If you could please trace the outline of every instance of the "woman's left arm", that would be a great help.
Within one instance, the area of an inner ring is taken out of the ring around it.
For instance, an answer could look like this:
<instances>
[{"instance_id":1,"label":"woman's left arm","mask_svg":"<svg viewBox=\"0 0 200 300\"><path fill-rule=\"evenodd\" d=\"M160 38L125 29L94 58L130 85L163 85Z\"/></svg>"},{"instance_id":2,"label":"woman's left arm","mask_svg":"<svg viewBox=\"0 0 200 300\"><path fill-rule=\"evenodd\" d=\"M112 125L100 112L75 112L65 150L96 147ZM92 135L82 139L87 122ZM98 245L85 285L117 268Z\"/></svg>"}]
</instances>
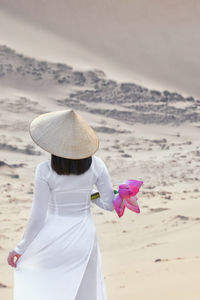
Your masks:
<instances>
[{"instance_id":1,"label":"woman's left arm","mask_svg":"<svg viewBox=\"0 0 200 300\"><path fill-rule=\"evenodd\" d=\"M40 168L44 165L40 163L36 168L35 175L35 183L34 192L31 210L29 219L23 236L22 239L19 244L15 247L14 251L18 253L19 254L23 254L25 250L31 242L36 236L44 225L47 213L48 203L51 192L49 188L49 186L47 180L46 181L47 176L44 175L44 170Z\"/></svg>"}]
</instances>

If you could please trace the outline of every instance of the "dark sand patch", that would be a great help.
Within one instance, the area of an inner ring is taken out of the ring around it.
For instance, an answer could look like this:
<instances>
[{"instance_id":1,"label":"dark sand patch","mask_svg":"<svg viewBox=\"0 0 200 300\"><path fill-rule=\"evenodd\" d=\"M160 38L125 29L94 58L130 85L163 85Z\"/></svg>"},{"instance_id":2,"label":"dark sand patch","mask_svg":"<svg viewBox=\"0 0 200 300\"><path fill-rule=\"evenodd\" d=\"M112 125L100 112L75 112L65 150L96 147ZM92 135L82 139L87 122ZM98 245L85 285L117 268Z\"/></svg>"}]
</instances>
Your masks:
<instances>
[{"instance_id":1,"label":"dark sand patch","mask_svg":"<svg viewBox=\"0 0 200 300\"><path fill-rule=\"evenodd\" d=\"M160 212L171 209L169 208L150 208L150 210L149 208L150 212L154 212L152 213L157 212L155 213Z\"/></svg>"},{"instance_id":2,"label":"dark sand patch","mask_svg":"<svg viewBox=\"0 0 200 300\"><path fill-rule=\"evenodd\" d=\"M4 143L0 143L0 150L7 151L9 151L17 153L21 153L29 155L38 155L38 156L42 154L40 151L36 151L34 146L29 144L24 147L25 148L20 148L16 146L14 146L10 144Z\"/></svg>"}]
</instances>

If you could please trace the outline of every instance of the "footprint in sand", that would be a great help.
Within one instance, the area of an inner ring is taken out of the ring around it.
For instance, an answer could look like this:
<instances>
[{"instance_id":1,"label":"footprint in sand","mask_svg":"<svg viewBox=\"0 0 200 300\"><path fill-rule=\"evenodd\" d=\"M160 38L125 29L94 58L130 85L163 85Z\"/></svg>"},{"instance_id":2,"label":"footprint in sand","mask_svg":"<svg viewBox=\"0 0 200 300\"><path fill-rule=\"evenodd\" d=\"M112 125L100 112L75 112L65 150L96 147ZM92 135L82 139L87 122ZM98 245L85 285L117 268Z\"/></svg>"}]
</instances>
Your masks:
<instances>
[{"instance_id":1,"label":"footprint in sand","mask_svg":"<svg viewBox=\"0 0 200 300\"><path fill-rule=\"evenodd\" d=\"M151 213L152 211L153 213L156 212L161 212L167 210L169 210L169 208L151 208L149 209Z\"/></svg>"},{"instance_id":2,"label":"footprint in sand","mask_svg":"<svg viewBox=\"0 0 200 300\"><path fill-rule=\"evenodd\" d=\"M160 245L160 243L158 243L152 242L154 243L147 244L146 247L150 247Z\"/></svg>"},{"instance_id":3,"label":"footprint in sand","mask_svg":"<svg viewBox=\"0 0 200 300\"><path fill-rule=\"evenodd\" d=\"M2 234L0 234L0 238L5 239L9 240L8 239L10 238Z\"/></svg>"},{"instance_id":4,"label":"footprint in sand","mask_svg":"<svg viewBox=\"0 0 200 300\"><path fill-rule=\"evenodd\" d=\"M159 258L154 260L155 263L159 262L168 261L168 259L161 259Z\"/></svg>"},{"instance_id":5,"label":"footprint in sand","mask_svg":"<svg viewBox=\"0 0 200 300\"><path fill-rule=\"evenodd\" d=\"M178 258L170 259L163 259L159 258L154 260L154 262L162 262L169 261L178 260L182 260L185 258L181 257L176 257Z\"/></svg>"}]
</instances>

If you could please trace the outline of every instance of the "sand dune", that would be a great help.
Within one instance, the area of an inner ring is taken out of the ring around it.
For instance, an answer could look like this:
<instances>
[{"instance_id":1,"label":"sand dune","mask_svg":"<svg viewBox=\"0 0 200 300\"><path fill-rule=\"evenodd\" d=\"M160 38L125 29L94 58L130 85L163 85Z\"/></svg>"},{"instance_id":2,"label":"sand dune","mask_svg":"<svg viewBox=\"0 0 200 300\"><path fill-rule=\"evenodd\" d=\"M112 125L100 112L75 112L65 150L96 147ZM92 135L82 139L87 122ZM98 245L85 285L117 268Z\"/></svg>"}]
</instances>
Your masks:
<instances>
[{"instance_id":1,"label":"sand dune","mask_svg":"<svg viewBox=\"0 0 200 300\"><path fill-rule=\"evenodd\" d=\"M134 124L135 122L144 123L170 124L179 125L184 122L200 122L200 100L190 97L184 97L180 94L172 92L166 90L162 92L155 90L151 90L145 87L131 83L118 83L113 80L107 79L104 73L98 70L80 71L75 70L70 66L58 63L50 63L43 61L38 61L34 58L26 57L5 46L0 46L1 56L0 60L1 64L0 77L3 85L13 87L17 85L19 89L26 83L26 88L38 88L44 91L50 83L55 87L66 89L73 86L72 92L68 92L67 98L61 99L56 99L58 105L70 107L98 115L105 115L108 117ZM39 114L49 110L42 108L42 103L27 98L23 96L13 100L0 100L1 107L8 111L15 112L26 112L30 111Z\"/></svg>"},{"instance_id":2,"label":"sand dune","mask_svg":"<svg viewBox=\"0 0 200 300\"><path fill-rule=\"evenodd\" d=\"M129 81L152 88L165 89L181 93L186 96L200 97L199 77L200 63L199 57L200 47L199 31L200 21L199 17L200 5L198 1L194 0L156 1L141 0L129 1L98 0L94 1L86 0L84 2L71 0L60 0L59 4L55 1L39 1L29 2L21 0L15 1L1 0L0 30L2 42L23 52L34 57L67 63L71 62L76 69L96 68L104 70L111 80ZM46 41L54 47L47 47Z\"/></svg>"}]
</instances>

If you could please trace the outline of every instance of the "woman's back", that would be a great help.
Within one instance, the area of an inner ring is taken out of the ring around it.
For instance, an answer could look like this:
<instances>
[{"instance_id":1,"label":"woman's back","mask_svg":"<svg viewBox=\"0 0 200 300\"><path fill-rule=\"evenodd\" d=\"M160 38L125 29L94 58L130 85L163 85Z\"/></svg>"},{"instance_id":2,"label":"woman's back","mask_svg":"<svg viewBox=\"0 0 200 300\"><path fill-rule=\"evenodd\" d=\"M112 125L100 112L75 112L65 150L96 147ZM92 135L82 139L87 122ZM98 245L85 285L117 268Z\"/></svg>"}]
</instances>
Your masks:
<instances>
[{"instance_id":1,"label":"woman's back","mask_svg":"<svg viewBox=\"0 0 200 300\"><path fill-rule=\"evenodd\" d=\"M84 173L80 175L58 175L51 167L51 161L47 160L41 163L37 166L37 170L48 184L51 192L51 196L48 202L48 213L59 215L74 216L79 216L90 213L91 198L90 199L94 184L95 185L100 188L100 192L105 194L106 193L103 197L111 195L110 199L113 198L113 192L112 188L105 190L108 186L108 178L102 178L102 176L108 175L107 171L103 162L99 157L93 155L91 165L89 169ZM107 203L106 209L112 210L113 208L112 203ZM103 181L105 186L101 186ZM98 204L96 199L95 203Z\"/></svg>"}]
</instances>

